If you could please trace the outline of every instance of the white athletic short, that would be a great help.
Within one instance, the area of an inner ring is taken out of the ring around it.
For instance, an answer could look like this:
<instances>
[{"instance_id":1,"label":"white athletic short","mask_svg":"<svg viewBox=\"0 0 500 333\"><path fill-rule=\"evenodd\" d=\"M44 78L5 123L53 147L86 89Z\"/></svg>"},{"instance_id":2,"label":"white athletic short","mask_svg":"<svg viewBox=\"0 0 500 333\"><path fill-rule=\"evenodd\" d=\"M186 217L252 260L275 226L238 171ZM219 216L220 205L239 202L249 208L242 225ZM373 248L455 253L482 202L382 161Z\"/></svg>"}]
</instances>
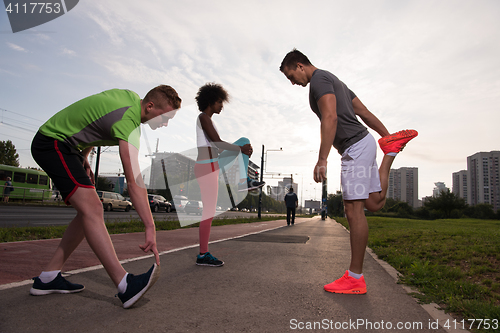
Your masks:
<instances>
[{"instance_id":1,"label":"white athletic short","mask_svg":"<svg viewBox=\"0 0 500 333\"><path fill-rule=\"evenodd\" d=\"M368 135L348 148L342 155L341 162L341 181L343 200L359 200L368 199L370 193L381 191L380 178L376 158L377 147L376 142L372 135Z\"/></svg>"}]
</instances>

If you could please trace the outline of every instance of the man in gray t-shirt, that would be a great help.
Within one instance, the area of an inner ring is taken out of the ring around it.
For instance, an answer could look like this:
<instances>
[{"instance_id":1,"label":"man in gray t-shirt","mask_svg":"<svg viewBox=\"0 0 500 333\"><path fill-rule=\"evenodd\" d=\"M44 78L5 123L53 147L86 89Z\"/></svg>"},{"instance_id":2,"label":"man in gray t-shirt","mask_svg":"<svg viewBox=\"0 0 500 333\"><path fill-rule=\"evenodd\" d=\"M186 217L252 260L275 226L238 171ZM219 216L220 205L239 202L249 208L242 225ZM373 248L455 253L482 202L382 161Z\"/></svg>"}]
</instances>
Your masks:
<instances>
[{"instance_id":1,"label":"man in gray t-shirt","mask_svg":"<svg viewBox=\"0 0 500 333\"><path fill-rule=\"evenodd\" d=\"M316 68L303 53L295 49L285 56L279 70L293 83L305 87L310 83L309 103L311 108L321 121L321 141L318 160L314 170L314 181L319 182L326 180L327 159L332 145L336 148L341 156L341 183L345 210L351 233L351 265L342 278L324 286L325 291L348 294L366 294L366 285L362 272L364 255L368 238L368 224L363 210L378 211L385 205L390 169L395 157L410 140L418 135L415 130L406 130L391 134L377 117L367 109L356 95L346 85L330 72ZM365 126L359 121L358 117L370 128L380 134L379 144L385 155L378 170L376 161L376 142Z\"/></svg>"},{"instance_id":2,"label":"man in gray t-shirt","mask_svg":"<svg viewBox=\"0 0 500 333\"><path fill-rule=\"evenodd\" d=\"M338 125L333 145L341 155L348 147L362 139L368 134L367 128L360 123L356 117L353 107L352 101L357 97L346 85L330 72L320 69L316 69L313 73L310 82L310 90L309 99L310 107L320 120L322 119L321 113L318 104L318 100L325 95L330 94L336 95L337 105L336 109Z\"/></svg>"}]
</instances>

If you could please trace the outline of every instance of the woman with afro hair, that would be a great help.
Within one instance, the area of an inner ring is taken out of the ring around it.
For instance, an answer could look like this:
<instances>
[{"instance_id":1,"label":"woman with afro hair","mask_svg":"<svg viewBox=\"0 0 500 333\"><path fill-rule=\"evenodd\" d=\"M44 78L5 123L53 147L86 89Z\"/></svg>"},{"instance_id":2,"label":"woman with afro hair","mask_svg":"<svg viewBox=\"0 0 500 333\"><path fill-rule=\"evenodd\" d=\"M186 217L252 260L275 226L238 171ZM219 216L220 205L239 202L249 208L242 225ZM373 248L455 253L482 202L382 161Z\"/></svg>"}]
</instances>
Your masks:
<instances>
[{"instance_id":1,"label":"woman with afro hair","mask_svg":"<svg viewBox=\"0 0 500 333\"><path fill-rule=\"evenodd\" d=\"M221 267L225 263L211 255L208 251L208 243L210 235L211 224L216 210L218 192L219 168L227 170L231 163L238 162L240 182L238 185L239 191L250 191L262 187L265 183L249 179L247 174L249 159L253 151L250 141L246 138L241 138L231 144L222 140L212 120L212 115L221 113L224 103L229 101L228 93L220 84L208 83L201 87L197 94L196 99L200 113L197 119L197 126L196 130L197 136L198 157L195 166L195 174L200 187L203 206L202 218L199 226L200 251L196 261L196 265Z\"/></svg>"}]
</instances>

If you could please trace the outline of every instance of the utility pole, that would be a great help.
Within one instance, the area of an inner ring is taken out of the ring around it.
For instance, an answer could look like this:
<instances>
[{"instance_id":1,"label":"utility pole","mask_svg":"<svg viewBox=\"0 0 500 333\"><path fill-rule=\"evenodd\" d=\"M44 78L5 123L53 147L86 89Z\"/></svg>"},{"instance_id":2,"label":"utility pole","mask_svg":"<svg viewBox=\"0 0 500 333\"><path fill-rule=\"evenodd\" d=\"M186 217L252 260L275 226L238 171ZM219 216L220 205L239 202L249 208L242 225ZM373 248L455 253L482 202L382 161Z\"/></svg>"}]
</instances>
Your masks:
<instances>
[{"instance_id":1,"label":"utility pole","mask_svg":"<svg viewBox=\"0 0 500 333\"><path fill-rule=\"evenodd\" d=\"M98 178L99 170L100 156L101 152L101 148L99 145L97 148L96 165L94 175L94 179L96 190L97 188Z\"/></svg>"},{"instance_id":2,"label":"utility pole","mask_svg":"<svg viewBox=\"0 0 500 333\"><path fill-rule=\"evenodd\" d=\"M324 220L326 219L327 211L327 180L323 180L322 185L322 209L321 214L322 220Z\"/></svg>"},{"instance_id":3,"label":"utility pole","mask_svg":"<svg viewBox=\"0 0 500 333\"><path fill-rule=\"evenodd\" d=\"M262 145L261 165L260 180L261 183L263 181L264 165L264 145ZM259 194L258 213L258 218L261 219L262 203L262 186L259 190Z\"/></svg>"}]
</instances>

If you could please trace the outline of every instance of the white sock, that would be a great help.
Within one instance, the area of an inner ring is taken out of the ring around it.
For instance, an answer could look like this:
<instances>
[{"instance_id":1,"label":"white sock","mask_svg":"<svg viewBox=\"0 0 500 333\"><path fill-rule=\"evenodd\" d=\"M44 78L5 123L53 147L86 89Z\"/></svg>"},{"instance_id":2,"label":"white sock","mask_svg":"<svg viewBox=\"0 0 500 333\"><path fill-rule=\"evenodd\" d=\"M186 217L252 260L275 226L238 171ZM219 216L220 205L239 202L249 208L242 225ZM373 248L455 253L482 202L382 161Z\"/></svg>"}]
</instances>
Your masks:
<instances>
[{"instance_id":1,"label":"white sock","mask_svg":"<svg viewBox=\"0 0 500 333\"><path fill-rule=\"evenodd\" d=\"M396 157L398 153L394 152L389 152L391 153L387 153L386 155Z\"/></svg>"},{"instance_id":2,"label":"white sock","mask_svg":"<svg viewBox=\"0 0 500 333\"><path fill-rule=\"evenodd\" d=\"M43 271L40 275L39 277L42 283L48 283L54 280L61 271L59 270L55 270L57 271Z\"/></svg>"},{"instance_id":3,"label":"white sock","mask_svg":"<svg viewBox=\"0 0 500 333\"><path fill-rule=\"evenodd\" d=\"M128 273L126 273L124 277L122 279L117 288L119 293L125 293L128 284L127 283L127 279Z\"/></svg>"},{"instance_id":4,"label":"white sock","mask_svg":"<svg viewBox=\"0 0 500 333\"><path fill-rule=\"evenodd\" d=\"M349 270L348 269L348 274L349 276L355 278L355 279L359 279L363 276L362 272L361 274L354 273Z\"/></svg>"}]
</instances>

